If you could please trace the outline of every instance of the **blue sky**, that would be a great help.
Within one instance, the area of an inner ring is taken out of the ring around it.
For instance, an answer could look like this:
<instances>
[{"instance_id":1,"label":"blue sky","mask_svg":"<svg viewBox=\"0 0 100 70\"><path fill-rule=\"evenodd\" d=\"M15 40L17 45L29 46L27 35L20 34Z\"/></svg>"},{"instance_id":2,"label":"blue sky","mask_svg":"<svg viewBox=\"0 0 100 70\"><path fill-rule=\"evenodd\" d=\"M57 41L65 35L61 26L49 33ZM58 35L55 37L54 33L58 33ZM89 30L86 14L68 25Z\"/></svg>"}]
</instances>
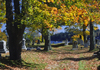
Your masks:
<instances>
[{"instance_id":1,"label":"blue sky","mask_svg":"<svg viewBox=\"0 0 100 70\"><path fill-rule=\"evenodd\" d=\"M67 26L62 26L62 29L57 31L57 33L64 32L65 32L64 28ZM5 30L6 28L6 26L5 28L6 24L4 24L1 29L1 31ZM100 29L100 25L97 25L99 29Z\"/></svg>"},{"instance_id":2,"label":"blue sky","mask_svg":"<svg viewBox=\"0 0 100 70\"><path fill-rule=\"evenodd\" d=\"M56 33L65 32L64 28L67 26L62 26L62 30L60 30ZM7 25L5 24L4 23L1 29L1 31L5 30L7 28L5 26Z\"/></svg>"}]
</instances>

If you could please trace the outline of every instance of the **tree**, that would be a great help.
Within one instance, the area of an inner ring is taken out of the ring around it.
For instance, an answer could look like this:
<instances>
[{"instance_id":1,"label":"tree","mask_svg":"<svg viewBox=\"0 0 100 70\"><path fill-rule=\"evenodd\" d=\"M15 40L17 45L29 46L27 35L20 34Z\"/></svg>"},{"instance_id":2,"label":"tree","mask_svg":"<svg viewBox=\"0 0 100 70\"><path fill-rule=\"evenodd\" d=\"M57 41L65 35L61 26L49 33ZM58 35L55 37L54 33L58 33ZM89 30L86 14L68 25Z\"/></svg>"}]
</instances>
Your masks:
<instances>
[{"instance_id":1,"label":"tree","mask_svg":"<svg viewBox=\"0 0 100 70\"><path fill-rule=\"evenodd\" d=\"M7 32L9 36L9 47L10 59L12 60L16 60L21 61L21 50L22 42L23 34L26 26L27 27L34 27L34 26L38 28L38 25L41 25L40 21L41 23L41 21L44 22L44 27L48 28L48 26L50 27L53 25L49 25L54 22L55 22L54 16L56 15L53 13L53 12L55 8L49 7L45 4L41 4L43 3L36 0L32 1L34 0L27 0L29 1L23 0L22 1L22 8L20 11L20 7L19 0L14 0L14 11L12 11L12 0L6 0L6 18L7 18L6 22L6 26ZM49 13L49 9L51 11L52 9L52 12ZM50 13L52 13L52 17L51 15ZM52 19L50 18L51 16L52 18ZM50 23L47 23L48 22Z\"/></svg>"},{"instance_id":2,"label":"tree","mask_svg":"<svg viewBox=\"0 0 100 70\"><path fill-rule=\"evenodd\" d=\"M51 46L50 41L50 36L47 36L51 34L49 33L50 31L48 30L52 30L54 26L58 25L54 23L56 23L56 19L57 9L56 7L49 7L47 2L46 1L41 2L43 3L42 5L40 0L40 2L38 1L34 1L37 3L41 3L40 4L39 6L34 6L33 8L33 5L31 5L33 10L33 11L29 11L33 14L29 14L27 15L32 15L34 16L30 16L28 17L32 20L30 20L32 24L31 27L32 25L33 30L37 30L42 33L43 36L45 40L45 45L44 49L45 51L49 51L50 48L49 47ZM32 2L30 4L34 4ZM34 20L31 19L35 18L34 19ZM32 12L34 11L34 13ZM36 24L33 24L34 23Z\"/></svg>"},{"instance_id":3,"label":"tree","mask_svg":"<svg viewBox=\"0 0 100 70\"><path fill-rule=\"evenodd\" d=\"M14 0L14 3L15 15L13 13L12 8L12 0L6 0L6 18L7 18L6 22L6 26L7 32L9 36L9 47L10 59L13 60L18 60L20 63L21 59L21 54L22 40L25 27L25 25L23 24L21 24L21 19L19 18L24 17L19 15L22 13L24 16L24 12L23 11L20 13L20 7L19 0ZM24 9L24 7L22 7L22 11ZM19 25L20 27L21 28L18 27ZM21 5L23 6L23 4ZM13 18L13 14L14 16ZM14 17L15 19L13 19ZM22 1L23 3L23 0Z\"/></svg>"},{"instance_id":4,"label":"tree","mask_svg":"<svg viewBox=\"0 0 100 70\"><path fill-rule=\"evenodd\" d=\"M64 1L62 4L61 9L59 12L61 14L60 18L60 22L61 21L65 23L65 25L71 25L75 23L79 23L80 26L83 26L84 30L83 28L83 33L85 33L86 26L89 24L93 24L93 22L98 23L100 22L100 17L99 19L100 13L100 9L99 11L100 7L99 8L100 4L100 1L98 0L92 0L86 1L88 0L81 1L83 0L77 1L79 0L72 0L74 1L70 1L68 2ZM93 47L95 46L91 44L95 44L92 42L94 42L93 35L93 31L92 33L90 32L92 35L90 41L91 39L91 41L90 45L91 43L90 48L92 47L93 49L91 50L95 49ZM93 30L93 29L94 28L90 29ZM91 11L92 9L92 13ZM69 6L70 5L72 6ZM84 38L85 40L85 37Z\"/></svg>"}]
</instances>

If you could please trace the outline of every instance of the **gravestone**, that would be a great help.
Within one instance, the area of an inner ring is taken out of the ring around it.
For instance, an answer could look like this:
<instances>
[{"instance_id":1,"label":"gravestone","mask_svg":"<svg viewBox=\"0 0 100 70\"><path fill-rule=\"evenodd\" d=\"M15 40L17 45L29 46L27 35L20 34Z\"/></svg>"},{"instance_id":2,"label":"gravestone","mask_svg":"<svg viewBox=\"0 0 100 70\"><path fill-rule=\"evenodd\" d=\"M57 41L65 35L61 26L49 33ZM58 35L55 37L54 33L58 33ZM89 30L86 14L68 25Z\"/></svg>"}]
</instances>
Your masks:
<instances>
[{"instance_id":1,"label":"gravestone","mask_svg":"<svg viewBox=\"0 0 100 70\"><path fill-rule=\"evenodd\" d=\"M88 44L90 47L90 40L88 40Z\"/></svg>"},{"instance_id":2,"label":"gravestone","mask_svg":"<svg viewBox=\"0 0 100 70\"><path fill-rule=\"evenodd\" d=\"M97 43L97 45L100 45L100 40L98 38Z\"/></svg>"},{"instance_id":3,"label":"gravestone","mask_svg":"<svg viewBox=\"0 0 100 70\"><path fill-rule=\"evenodd\" d=\"M33 48L32 46L31 50L35 50L37 48Z\"/></svg>"},{"instance_id":4,"label":"gravestone","mask_svg":"<svg viewBox=\"0 0 100 70\"><path fill-rule=\"evenodd\" d=\"M35 48L38 50L41 50L41 48L39 47Z\"/></svg>"},{"instance_id":5,"label":"gravestone","mask_svg":"<svg viewBox=\"0 0 100 70\"><path fill-rule=\"evenodd\" d=\"M2 40L0 42L0 53L7 53L8 51L6 47L6 41Z\"/></svg>"},{"instance_id":6,"label":"gravestone","mask_svg":"<svg viewBox=\"0 0 100 70\"><path fill-rule=\"evenodd\" d=\"M70 42L71 43L73 43L73 39L71 37Z\"/></svg>"},{"instance_id":7,"label":"gravestone","mask_svg":"<svg viewBox=\"0 0 100 70\"><path fill-rule=\"evenodd\" d=\"M80 40L82 39L78 38L78 44L80 44Z\"/></svg>"},{"instance_id":8,"label":"gravestone","mask_svg":"<svg viewBox=\"0 0 100 70\"><path fill-rule=\"evenodd\" d=\"M76 41L74 41L72 50L77 50L78 46L78 42Z\"/></svg>"},{"instance_id":9,"label":"gravestone","mask_svg":"<svg viewBox=\"0 0 100 70\"><path fill-rule=\"evenodd\" d=\"M65 45L68 45L68 39L65 40Z\"/></svg>"},{"instance_id":10,"label":"gravestone","mask_svg":"<svg viewBox=\"0 0 100 70\"><path fill-rule=\"evenodd\" d=\"M7 53L8 51L6 47L6 41L2 40L0 42L0 59L1 57L1 53Z\"/></svg>"},{"instance_id":11,"label":"gravestone","mask_svg":"<svg viewBox=\"0 0 100 70\"><path fill-rule=\"evenodd\" d=\"M25 43L26 40L23 38L22 43L22 48L23 50L27 50Z\"/></svg>"},{"instance_id":12,"label":"gravestone","mask_svg":"<svg viewBox=\"0 0 100 70\"><path fill-rule=\"evenodd\" d=\"M80 38L80 44L83 45L84 45L83 39L82 41Z\"/></svg>"},{"instance_id":13,"label":"gravestone","mask_svg":"<svg viewBox=\"0 0 100 70\"><path fill-rule=\"evenodd\" d=\"M84 44L84 48L87 48L89 45L87 39L86 42Z\"/></svg>"}]
</instances>

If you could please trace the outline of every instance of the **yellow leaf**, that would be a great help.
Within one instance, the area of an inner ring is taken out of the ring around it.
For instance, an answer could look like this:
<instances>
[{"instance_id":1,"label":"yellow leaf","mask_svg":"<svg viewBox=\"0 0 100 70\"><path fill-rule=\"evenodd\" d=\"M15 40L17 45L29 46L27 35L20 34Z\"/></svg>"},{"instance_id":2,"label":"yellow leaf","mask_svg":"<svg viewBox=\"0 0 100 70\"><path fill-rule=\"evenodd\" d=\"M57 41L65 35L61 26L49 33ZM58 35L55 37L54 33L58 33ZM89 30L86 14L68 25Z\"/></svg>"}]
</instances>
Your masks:
<instances>
[{"instance_id":1,"label":"yellow leaf","mask_svg":"<svg viewBox=\"0 0 100 70\"><path fill-rule=\"evenodd\" d=\"M83 21L85 22L84 25L87 26L88 25L88 21L87 20Z\"/></svg>"}]
</instances>

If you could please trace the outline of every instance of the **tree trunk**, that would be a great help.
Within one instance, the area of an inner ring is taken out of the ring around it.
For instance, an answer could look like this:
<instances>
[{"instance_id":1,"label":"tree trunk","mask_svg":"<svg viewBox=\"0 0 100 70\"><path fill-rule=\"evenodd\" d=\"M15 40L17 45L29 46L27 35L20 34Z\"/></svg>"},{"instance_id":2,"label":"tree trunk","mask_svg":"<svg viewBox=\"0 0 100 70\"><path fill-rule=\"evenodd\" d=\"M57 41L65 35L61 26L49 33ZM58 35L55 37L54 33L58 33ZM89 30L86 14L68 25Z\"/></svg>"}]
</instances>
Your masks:
<instances>
[{"instance_id":1,"label":"tree trunk","mask_svg":"<svg viewBox=\"0 0 100 70\"><path fill-rule=\"evenodd\" d=\"M86 35L85 30L86 32L86 27L83 23L83 34L84 38L84 42L85 44L87 39Z\"/></svg>"},{"instance_id":2,"label":"tree trunk","mask_svg":"<svg viewBox=\"0 0 100 70\"><path fill-rule=\"evenodd\" d=\"M44 37L42 32L42 44L44 41Z\"/></svg>"},{"instance_id":3,"label":"tree trunk","mask_svg":"<svg viewBox=\"0 0 100 70\"><path fill-rule=\"evenodd\" d=\"M95 42L94 37L94 29L93 24L90 19L90 47L89 51L92 51L95 47L94 40Z\"/></svg>"},{"instance_id":4,"label":"tree trunk","mask_svg":"<svg viewBox=\"0 0 100 70\"><path fill-rule=\"evenodd\" d=\"M47 51L52 50L51 45L51 43L50 32L48 28L47 33L44 37L45 41L45 45L44 50Z\"/></svg>"},{"instance_id":5,"label":"tree trunk","mask_svg":"<svg viewBox=\"0 0 100 70\"><path fill-rule=\"evenodd\" d=\"M15 17L14 22L13 19L12 5L12 0L6 0L6 18L9 20L6 20L6 26L7 32L9 36L9 47L10 59L12 60L16 60L21 61L21 56L22 42L23 35L25 27L25 25L21 25L21 23L20 19L21 21L20 16L21 18L20 13L19 0L14 0L15 15ZM18 28L18 24L20 27L21 28Z\"/></svg>"},{"instance_id":6,"label":"tree trunk","mask_svg":"<svg viewBox=\"0 0 100 70\"><path fill-rule=\"evenodd\" d=\"M22 42L23 34L21 33L20 32L18 36L16 33L11 33L9 36L9 45L10 59L13 60L17 60L21 61L21 56Z\"/></svg>"},{"instance_id":7,"label":"tree trunk","mask_svg":"<svg viewBox=\"0 0 100 70\"><path fill-rule=\"evenodd\" d=\"M43 22L42 24L42 32L41 30L42 38L42 42L44 42L44 37L43 32L44 34L43 28L44 30Z\"/></svg>"}]
</instances>

